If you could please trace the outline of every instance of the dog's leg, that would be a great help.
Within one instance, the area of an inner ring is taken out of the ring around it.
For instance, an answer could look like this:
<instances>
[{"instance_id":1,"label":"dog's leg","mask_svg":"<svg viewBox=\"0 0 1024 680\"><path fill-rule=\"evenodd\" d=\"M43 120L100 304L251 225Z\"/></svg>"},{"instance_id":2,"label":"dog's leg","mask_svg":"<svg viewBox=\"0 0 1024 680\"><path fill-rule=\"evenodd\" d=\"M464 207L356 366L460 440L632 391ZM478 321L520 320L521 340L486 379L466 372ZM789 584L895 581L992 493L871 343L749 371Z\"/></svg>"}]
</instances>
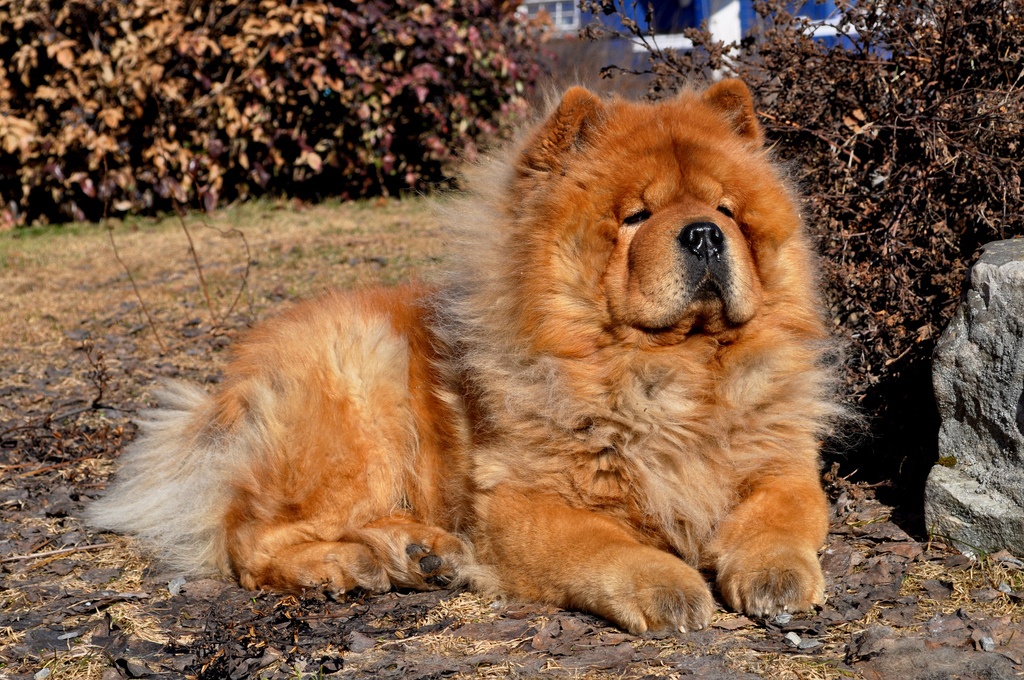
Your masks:
<instances>
[{"instance_id":1,"label":"dog's leg","mask_svg":"<svg viewBox=\"0 0 1024 680\"><path fill-rule=\"evenodd\" d=\"M827 501L816 475L763 477L720 527L710 549L716 563L718 588L729 605L736 610L757 616L771 616L787 611L804 611L823 601L824 581L817 553L827 536L828 520Z\"/></svg>"},{"instance_id":2,"label":"dog's leg","mask_svg":"<svg viewBox=\"0 0 1024 680\"><path fill-rule=\"evenodd\" d=\"M313 540L280 546L276 549L246 554L234 564L241 586L251 590L266 589L293 593L322 588L335 597L357 587L379 592L388 590L391 585L386 572L379 560L365 544L349 542L338 542ZM294 529L296 540L305 532Z\"/></svg>"},{"instance_id":3,"label":"dog's leg","mask_svg":"<svg viewBox=\"0 0 1024 680\"><path fill-rule=\"evenodd\" d=\"M347 530L336 536L323 537L311 523L295 523L261 529L251 526L230 536L229 551L241 585L249 589L268 589L293 592L322 587L335 596L357 587L373 591L387 591L391 586L428 590L447 586L456 578L458 570L468 559L469 551L461 541L443 530L400 517L383 519L361 528Z\"/></svg>"},{"instance_id":4,"label":"dog's leg","mask_svg":"<svg viewBox=\"0 0 1024 680\"><path fill-rule=\"evenodd\" d=\"M496 566L503 589L518 597L596 613L635 633L653 629L696 630L708 625L714 606L709 587L697 570L671 554L643 544L622 525L609 518L587 510L572 508L556 497L522 493L500 485L479 500L480 524L476 545L482 559Z\"/></svg>"}]
</instances>

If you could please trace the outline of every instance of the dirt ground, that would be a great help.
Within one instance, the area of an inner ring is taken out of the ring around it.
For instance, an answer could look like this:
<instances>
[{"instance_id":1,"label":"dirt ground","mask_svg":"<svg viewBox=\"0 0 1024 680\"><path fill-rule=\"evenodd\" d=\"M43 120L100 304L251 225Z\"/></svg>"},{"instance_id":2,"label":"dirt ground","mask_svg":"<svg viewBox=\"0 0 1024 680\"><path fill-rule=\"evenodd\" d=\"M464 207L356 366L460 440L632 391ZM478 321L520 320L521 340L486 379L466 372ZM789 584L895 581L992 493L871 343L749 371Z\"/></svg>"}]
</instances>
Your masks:
<instances>
[{"instance_id":1,"label":"dirt ground","mask_svg":"<svg viewBox=\"0 0 1024 680\"><path fill-rule=\"evenodd\" d=\"M467 592L356 594L338 603L313 592L302 598L244 591L230 581L188 579L165 570L123 537L95 532L81 521L83 507L103 491L123 447L135 434L130 418L149 403L149 389L160 377L177 377L215 386L231 344L251 323L294 299L329 288L431 277L444 257L443 237L425 201L409 200L306 207L289 203L257 203L186 220L206 284L201 283L182 225L175 219L116 222L111 227L82 225L0 235L0 678L302 678L312 676L403 678L812 678L919 679L1024 677L1024 562L1006 553L970 559L927 537L908 535L870 488L827 474L833 506L832 531L822 556L828 582L828 602L816 612L758 622L720 608L710 629L694 634L628 635L596 617L536 605L486 600Z\"/></svg>"}]
</instances>

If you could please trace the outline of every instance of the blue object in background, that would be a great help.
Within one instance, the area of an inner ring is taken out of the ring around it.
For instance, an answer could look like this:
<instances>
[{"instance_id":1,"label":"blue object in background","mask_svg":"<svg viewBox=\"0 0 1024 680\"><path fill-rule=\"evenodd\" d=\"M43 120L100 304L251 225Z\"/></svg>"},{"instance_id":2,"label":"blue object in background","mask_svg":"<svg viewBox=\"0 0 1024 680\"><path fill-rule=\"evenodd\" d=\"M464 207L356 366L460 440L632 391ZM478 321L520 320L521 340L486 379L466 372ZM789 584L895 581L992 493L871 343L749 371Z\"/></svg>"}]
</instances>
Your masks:
<instances>
[{"instance_id":1,"label":"blue object in background","mask_svg":"<svg viewBox=\"0 0 1024 680\"><path fill-rule=\"evenodd\" d=\"M651 27L656 35L667 36L681 33L682 29L699 27L706 20L715 36L727 41L737 40L748 35L755 26L757 18L753 8L754 0L638 0L635 19L643 33L648 33ZM580 11L576 2L565 0L524 0L522 8L529 16L535 17L542 11L548 13L555 31L565 37L572 37L582 27L596 19L610 28L625 31L617 14L596 16ZM818 38L829 44L836 43L835 31L827 24L836 14L835 0L813 1L790 3L791 11L795 9L797 14L822 24L815 32ZM630 0L617 0L617 7L629 15L634 11ZM649 5L652 11L650 27L645 18L645 8Z\"/></svg>"}]
</instances>

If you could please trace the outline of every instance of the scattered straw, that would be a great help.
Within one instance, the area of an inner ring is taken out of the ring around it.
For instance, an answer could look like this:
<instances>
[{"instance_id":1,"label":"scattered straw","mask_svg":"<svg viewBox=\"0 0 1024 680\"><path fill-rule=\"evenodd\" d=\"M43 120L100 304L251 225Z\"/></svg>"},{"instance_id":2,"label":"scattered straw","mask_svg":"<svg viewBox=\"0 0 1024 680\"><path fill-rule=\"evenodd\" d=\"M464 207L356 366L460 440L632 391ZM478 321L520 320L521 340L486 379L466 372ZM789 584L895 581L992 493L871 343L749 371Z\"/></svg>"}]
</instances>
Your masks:
<instances>
[{"instance_id":1,"label":"scattered straw","mask_svg":"<svg viewBox=\"0 0 1024 680\"><path fill-rule=\"evenodd\" d=\"M497 615L493 605L496 601L470 592L464 592L455 597L442 601L425 615L419 624L421 626L430 625L450 620L456 625L495 618Z\"/></svg>"}]
</instances>

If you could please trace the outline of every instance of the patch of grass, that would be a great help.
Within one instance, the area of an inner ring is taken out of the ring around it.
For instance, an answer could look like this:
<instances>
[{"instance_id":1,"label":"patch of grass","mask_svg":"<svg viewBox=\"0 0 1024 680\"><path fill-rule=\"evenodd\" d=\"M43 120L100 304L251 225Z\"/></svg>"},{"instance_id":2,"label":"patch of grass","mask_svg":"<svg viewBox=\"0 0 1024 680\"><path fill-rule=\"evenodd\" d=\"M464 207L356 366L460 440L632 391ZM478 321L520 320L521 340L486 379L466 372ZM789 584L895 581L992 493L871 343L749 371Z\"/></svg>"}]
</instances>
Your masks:
<instances>
[{"instance_id":1,"label":"patch of grass","mask_svg":"<svg viewBox=\"0 0 1024 680\"><path fill-rule=\"evenodd\" d=\"M455 656L471 656L488 653L496 650L500 651L509 649L526 642L529 638L524 637L507 640L476 640L446 633L437 633L416 638L422 647L438 655Z\"/></svg>"},{"instance_id":2,"label":"patch of grass","mask_svg":"<svg viewBox=\"0 0 1024 680\"><path fill-rule=\"evenodd\" d=\"M80 648L73 648L69 651L61 652L55 652L52 658L48 658L45 663L40 665L36 672L46 668L51 671L46 680L90 680L101 676L104 670L109 667L109 662L106 657L91 650Z\"/></svg>"},{"instance_id":3,"label":"patch of grass","mask_svg":"<svg viewBox=\"0 0 1024 680\"><path fill-rule=\"evenodd\" d=\"M496 614L494 607L495 600L483 597L475 593L469 592L464 592L456 597L441 602L427 613L418 625L422 626L434 624L450 620L461 624L495 618Z\"/></svg>"},{"instance_id":4,"label":"patch of grass","mask_svg":"<svg viewBox=\"0 0 1024 680\"><path fill-rule=\"evenodd\" d=\"M238 294L248 263L249 274L240 300L222 326L229 336L285 306L286 298L310 296L326 290L431 278L444 250L438 222L425 199L379 200L349 203L327 202L312 207L287 202L256 201L209 214L187 217L217 322L225 315ZM20 379L26 384L48 365L63 370L79 342L68 337L87 331L96 337L112 332L130 336L135 346L134 359L143 361L162 353L123 266L115 258L106 228L101 225L73 224L0 234L0 289L9 292L0 298L0 347L16 348ZM134 278L143 301L168 351L160 359L183 371L212 371L223 365L223 352L190 352L194 345L182 328L192 320L215 327L186 239L176 216L159 219L111 220L110 227L122 260ZM249 246L249 261L242 241L235 230L243 232ZM14 417L0 405L0 422ZM70 382L83 382L77 375Z\"/></svg>"},{"instance_id":5,"label":"patch of grass","mask_svg":"<svg viewBox=\"0 0 1024 680\"><path fill-rule=\"evenodd\" d=\"M971 613L982 613L991 617L1010 616L1015 623L1024 623L1024 604L1001 592L988 602L981 602L971 595L972 591L989 588L996 590L1004 583L1012 590L1017 592L1024 591L1024 570L1011 568L988 556L977 558L967 569L955 570L946 569L940 562L915 562L902 585L900 595L916 595L921 598L917 619L923 622L938 614L948 615L962 608ZM937 579L950 585L953 591L950 597L940 600L931 599L922 584L927 579Z\"/></svg>"}]
</instances>

